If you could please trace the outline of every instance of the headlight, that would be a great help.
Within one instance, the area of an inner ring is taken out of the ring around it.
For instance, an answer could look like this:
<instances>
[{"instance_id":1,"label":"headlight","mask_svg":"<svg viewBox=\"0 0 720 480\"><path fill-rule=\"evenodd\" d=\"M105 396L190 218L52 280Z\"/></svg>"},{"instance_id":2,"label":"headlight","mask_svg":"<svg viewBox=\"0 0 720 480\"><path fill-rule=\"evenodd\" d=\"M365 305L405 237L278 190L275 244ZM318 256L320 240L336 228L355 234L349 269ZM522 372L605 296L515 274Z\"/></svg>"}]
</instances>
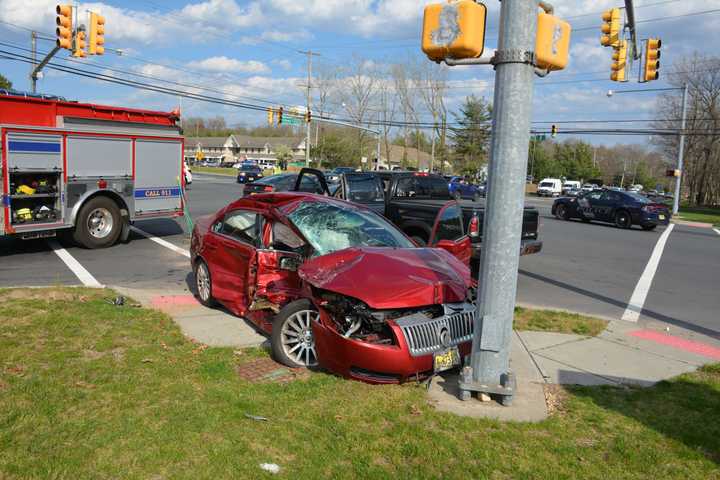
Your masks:
<instances>
[{"instance_id":1,"label":"headlight","mask_svg":"<svg viewBox=\"0 0 720 480\"><path fill-rule=\"evenodd\" d=\"M246 173L244 172L240 172L240 174L238 175L242 176L246 176Z\"/></svg>"}]
</instances>

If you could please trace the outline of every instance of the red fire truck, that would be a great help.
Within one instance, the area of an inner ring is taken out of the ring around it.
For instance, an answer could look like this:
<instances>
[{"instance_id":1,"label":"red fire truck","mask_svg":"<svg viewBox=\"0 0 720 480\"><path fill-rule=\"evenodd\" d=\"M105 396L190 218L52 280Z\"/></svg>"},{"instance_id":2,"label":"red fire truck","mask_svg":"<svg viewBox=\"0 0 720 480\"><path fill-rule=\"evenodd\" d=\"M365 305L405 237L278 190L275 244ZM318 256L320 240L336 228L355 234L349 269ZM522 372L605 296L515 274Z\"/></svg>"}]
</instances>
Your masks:
<instances>
[{"instance_id":1,"label":"red fire truck","mask_svg":"<svg viewBox=\"0 0 720 480\"><path fill-rule=\"evenodd\" d=\"M127 239L132 222L142 219L183 215L183 140L179 126L179 114L72 102L55 97L35 96L0 91L0 151L2 160L0 174L0 236L13 235L24 239L54 236L58 231L68 231L77 243L88 248L102 248Z\"/></svg>"}]
</instances>

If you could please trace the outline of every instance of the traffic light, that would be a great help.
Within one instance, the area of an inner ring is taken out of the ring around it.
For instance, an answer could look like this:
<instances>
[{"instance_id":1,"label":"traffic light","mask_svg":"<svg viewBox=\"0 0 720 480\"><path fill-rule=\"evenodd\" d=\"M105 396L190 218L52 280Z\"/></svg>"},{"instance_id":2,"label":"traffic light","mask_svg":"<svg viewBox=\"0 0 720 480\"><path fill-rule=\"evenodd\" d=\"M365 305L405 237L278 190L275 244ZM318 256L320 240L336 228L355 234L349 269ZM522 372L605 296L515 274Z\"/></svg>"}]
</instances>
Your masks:
<instances>
[{"instance_id":1,"label":"traffic light","mask_svg":"<svg viewBox=\"0 0 720 480\"><path fill-rule=\"evenodd\" d=\"M77 30L75 37L75 43L73 53L72 55L75 57L80 58L86 57L86 51L85 53L86 43L86 33L82 30Z\"/></svg>"},{"instance_id":2,"label":"traffic light","mask_svg":"<svg viewBox=\"0 0 720 480\"><path fill-rule=\"evenodd\" d=\"M311 123L312 119L312 115L311 111L308 110L305 115L305 119L307 123Z\"/></svg>"},{"instance_id":3,"label":"traffic light","mask_svg":"<svg viewBox=\"0 0 720 480\"><path fill-rule=\"evenodd\" d=\"M283 121L283 108L281 105L278 109L278 125L281 125Z\"/></svg>"},{"instance_id":4,"label":"traffic light","mask_svg":"<svg viewBox=\"0 0 720 480\"><path fill-rule=\"evenodd\" d=\"M272 108L267 108L267 119L268 125L273 125L274 123L274 112Z\"/></svg>"},{"instance_id":5,"label":"traffic light","mask_svg":"<svg viewBox=\"0 0 720 480\"><path fill-rule=\"evenodd\" d=\"M665 176L668 177L680 177L681 175L681 171L677 169L667 169L666 172Z\"/></svg>"},{"instance_id":6,"label":"traffic light","mask_svg":"<svg viewBox=\"0 0 720 480\"><path fill-rule=\"evenodd\" d=\"M57 47L72 50L72 6L67 4L60 4L56 6L56 15L57 13L56 22L56 43Z\"/></svg>"},{"instance_id":7,"label":"traffic light","mask_svg":"<svg viewBox=\"0 0 720 480\"><path fill-rule=\"evenodd\" d=\"M551 127L551 137L555 138L557 135L558 130L556 125L553 124Z\"/></svg>"},{"instance_id":8,"label":"traffic light","mask_svg":"<svg viewBox=\"0 0 720 480\"><path fill-rule=\"evenodd\" d=\"M660 61L659 61L661 54L660 50L662 43L660 39L649 38L646 43L645 60L643 74L643 81L646 82L656 80L659 78Z\"/></svg>"},{"instance_id":9,"label":"traffic light","mask_svg":"<svg viewBox=\"0 0 720 480\"><path fill-rule=\"evenodd\" d=\"M89 53L95 55L104 55L104 45L105 21L104 17L96 13L90 12L90 18Z\"/></svg>"},{"instance_id":10,"label":"traffic light","mask_svg":"<svg viewBox=\"0 0 720 480\"><path fill-rule=\"evenodd\" d=\"M613 48L613 54L612 56L613 62L611 66L612 71L610 76L610 80L620 82L625 81L627 54L627 41L623 40L619 47Z\"/></svg>"},{"instance_id":11,"label":"traffic light","mask_svg":"<svg viewBox=\"0 0 720 480\"><path fill-rule=\"evenodd\" d=\"M603 34L601 37L600 42L602 46L606 46L618 47L620 44L620 39L619 35L621 30L620 20L621 22L621 14L619 8L613 8L603 12L602 17L603 23L601 26L601 30Z\"/></svg>"},{"instance_id":12,"label":"traffic light","mask_svg":"<svg viewBox=\"0 0 720 480\"><path fill-rule=\"evenodd\" d=\"M431 4L426 6L424 10L422 41L422 51L432 60L438 62L447 58L460 59L481 57L484 49L485 29L487 10L485 6L472 0L456 0L458 1Z\"/></svg>"}]
</instances>

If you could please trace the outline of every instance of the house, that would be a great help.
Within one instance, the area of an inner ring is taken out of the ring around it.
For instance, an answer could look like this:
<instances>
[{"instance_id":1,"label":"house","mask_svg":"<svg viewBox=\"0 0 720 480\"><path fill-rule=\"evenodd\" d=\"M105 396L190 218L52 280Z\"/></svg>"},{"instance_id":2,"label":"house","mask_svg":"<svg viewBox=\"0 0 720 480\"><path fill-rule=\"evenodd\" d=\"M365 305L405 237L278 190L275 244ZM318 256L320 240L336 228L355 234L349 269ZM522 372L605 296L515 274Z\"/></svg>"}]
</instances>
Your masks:
<instances>
[{"instance_id":1,"label":"house","mask_svg":"<svg viewBox=\"0 0 720 480\"><path fill-rule=\"evenodd\" d=\"M276 153L281 146L286 146L293 154L291 161L305 160L305 139L292 137L258 137L236 134L232 134L227 137L186 137L185 142L185 159L191 163L199 159L206 160L216 160L222 164L232 164L246 160L263 161L267 163L273 163L277 160Z\"/></svg>"},{"instance_id":2,"label":"house","mask_svg":"<svg viewBox=\"0 0 720 480\"><path fill-rule=\"evenodd\" d=\"M417 169L419 171L429 171L432 160L432 156L428 153L413 147L404 147L400 145L389 145L389 157L385 145L381 145L381 157L380 162L376 162L373 157L373 169L384 169L391 170L396 167L403 167L403 159L405 159L405 166ZM441 167L439 159L436 159L433 165L433 169L437 170ZM449 169L452 165L446 161L442 169Z\"/></svg>"}]
</instances>

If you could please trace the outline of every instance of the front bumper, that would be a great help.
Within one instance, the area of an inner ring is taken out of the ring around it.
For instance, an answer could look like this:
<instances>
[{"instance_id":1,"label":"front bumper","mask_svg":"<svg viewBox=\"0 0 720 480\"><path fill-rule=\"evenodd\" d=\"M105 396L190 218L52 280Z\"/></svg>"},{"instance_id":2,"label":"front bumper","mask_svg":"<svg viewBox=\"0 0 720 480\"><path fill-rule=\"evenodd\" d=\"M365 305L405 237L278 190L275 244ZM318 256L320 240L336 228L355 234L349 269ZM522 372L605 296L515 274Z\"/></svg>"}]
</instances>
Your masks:
<instances>
[{"instance_id":1,"label":"front bumper","mask_svg":"<svg viewBox=\"0 0 720 480\"><path fill-rule=\"evenodd\" d=\"M240 176L240 174L237 178L237 182L240 183L251 183L264 177L261 176L254 176L256 175L250 176Z\"/></svg>"},{"instance_id":2,"label":"front bumper","mask_svg":"<svg viewBox=\"0 0 720 480\"><path fill-rule=\"evenodd\" d=\"M664 225L665 226L669 225L672 214L668 213L659 212L657 213L644 213L640 215L635 219L634 223L638 224L642 226Z\"/></svg>"},{"instance_id":3,"label":"front bumper","mask_svg":"<svg viewBox=\"0 0 720 480\"><path fill-rule=\"evenodd\" d=\"M534 254L541 252L543 246L543 242L539 240L535 239L522 239L521 242L520 251L520 255L523 256L527 255ZM478 242L471 245L472 254L471 258L475 260L479 260L480 258L482 246L482 242Z\"/></svg>"},{"instance_id":4,"label":"front bumper","mask_svg":"<svg viewBox=\"0 0 720 480\"><path fill-rule=\"evenodd\" d=\"M396 341L396 345L387 345L373 344L350 338L346 338L333 329L326 326L330 321L325 312L321 310L321 320L313 323L313 333L320 366L344 377L375 384L387 384L400 383L410 380L421 380L433 374L433 348L427 348L420 352L412 349L408 342L401 326L393 321L388 322ZM470 354L472 341L468 339L454 345L458 347L461 359Z\"/></svg>"}]
</instances>

